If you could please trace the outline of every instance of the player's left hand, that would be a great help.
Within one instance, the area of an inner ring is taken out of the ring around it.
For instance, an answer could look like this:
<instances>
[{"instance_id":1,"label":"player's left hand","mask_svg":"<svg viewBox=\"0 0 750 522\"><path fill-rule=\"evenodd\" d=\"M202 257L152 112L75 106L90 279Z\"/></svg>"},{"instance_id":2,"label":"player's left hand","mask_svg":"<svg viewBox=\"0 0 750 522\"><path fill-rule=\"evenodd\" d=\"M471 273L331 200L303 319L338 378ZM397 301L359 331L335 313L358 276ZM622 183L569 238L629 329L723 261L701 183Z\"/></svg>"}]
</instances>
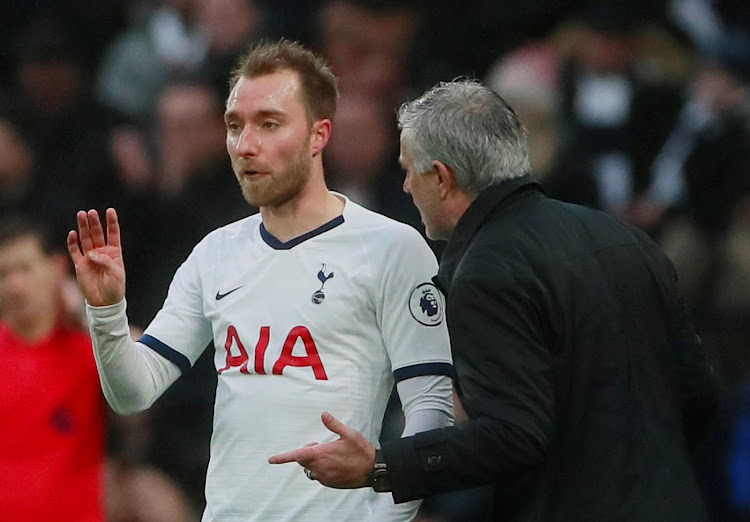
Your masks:
<instances>
[{"instance_id":1,"label":"player's left hand","mask_svg":"<svg viewBox=\"0 0 750 522\"><path fill-rule=\"evenodd\" d=\"M312 472L311 478L328 487L342 489L348 489L364 487L368 485L368 476L375 463L376 447L372 444L358 431L340 422L327 412L323 412L320 419L327 428L341 437L336 441L320 444L312 443L300 448L288 452L275 455L269 458L269 464L279 464L297 462L306 469Z\"/></svg>"}]
</instances>

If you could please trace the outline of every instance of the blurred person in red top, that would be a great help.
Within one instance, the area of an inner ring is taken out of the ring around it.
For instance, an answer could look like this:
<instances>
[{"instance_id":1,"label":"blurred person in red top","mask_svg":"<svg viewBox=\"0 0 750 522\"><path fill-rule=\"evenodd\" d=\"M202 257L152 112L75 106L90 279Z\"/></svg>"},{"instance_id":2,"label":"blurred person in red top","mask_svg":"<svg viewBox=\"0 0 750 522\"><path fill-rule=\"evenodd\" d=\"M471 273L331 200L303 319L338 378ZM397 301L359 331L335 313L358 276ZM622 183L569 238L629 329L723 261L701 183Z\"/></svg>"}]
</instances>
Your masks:
<instances>
[{"instance_id":1,"label":"blurred person in red top","mask_svg":"<svg viewBox=\"0 0 750 522\"><path fill-rule=\"evenodd\" d=\"M16 522L49 520L79 522L104 521L105 411L89 336L66 312L64 289L66 278L66 259L58 254L42 226L11 218L0 222L0 374L0 520Z\"/></svg>"}]
</instances>

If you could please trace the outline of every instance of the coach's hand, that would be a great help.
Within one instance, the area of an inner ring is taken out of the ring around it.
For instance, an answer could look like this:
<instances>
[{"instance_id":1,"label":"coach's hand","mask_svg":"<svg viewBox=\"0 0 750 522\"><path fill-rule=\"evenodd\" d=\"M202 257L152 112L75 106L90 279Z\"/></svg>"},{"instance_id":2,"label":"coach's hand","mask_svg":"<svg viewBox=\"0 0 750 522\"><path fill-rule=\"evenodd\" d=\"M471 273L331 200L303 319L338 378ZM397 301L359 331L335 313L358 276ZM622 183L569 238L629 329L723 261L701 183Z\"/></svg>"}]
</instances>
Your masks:
<instances>
[{"instance_id":1,"label":"coach's hand","mask_svg":"<svg viewBox=\"0 0 750 522\"><path fill-rule=\"evenodd\" d=\"M125 270L122 255L119 224L115 210L111 208L106 210L107 230L106 238L97 210L81 211L77 213L78 232L70 230L67 240L68 250L74 264L79 286L83 295L91 306L103 306L117 303L123 299L125 294Z\"/></svg>"},{"instance_id":2,"label":"coach's hand","mask_svg":"<svg viewBox=\"0 0 750 522\"><path fill-rule=\"evenodd\" d=\"M368 485L368 476L375 463L376 447L369 442L361 433L337 420L329 412L323 412L321 419L327 428L341 437L336 441L320 444L311 443L304 447L284 453L275 455L269 458L269 463L278 464L296 462L311 472L308 476L331 488L347 489L364 487Z\"/></svg>"}]
</instances>

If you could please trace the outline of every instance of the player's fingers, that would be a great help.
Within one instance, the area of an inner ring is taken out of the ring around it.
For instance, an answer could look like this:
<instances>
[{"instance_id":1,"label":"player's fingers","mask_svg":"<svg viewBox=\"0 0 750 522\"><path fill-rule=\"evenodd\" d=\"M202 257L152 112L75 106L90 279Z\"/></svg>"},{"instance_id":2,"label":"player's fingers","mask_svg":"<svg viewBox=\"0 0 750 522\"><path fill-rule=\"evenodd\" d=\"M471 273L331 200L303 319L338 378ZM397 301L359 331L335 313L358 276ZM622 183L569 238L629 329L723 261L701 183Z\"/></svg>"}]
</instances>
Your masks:
<instances>
[{"instance_id":1,"label":"player's fingers","mask_svg":"<svg viewBox=\"0 0 750 522\"><path fill-rule=\"evenodd\" d=\"M106 242L102 225L97 211L92 209L88 211L87 218L88 216L88 222L91 233L91 238L94 248L98 248L106 246Z\"/></svg>"},{"instance_id":2,"label":"player's fingers","mask_svg":"<svg viewBox=\"0 0 750 522\"><path fill-rule=\"evenodd\" d=\"M271 464L280 464L293 462L297 462L304 466L308 462L311 460L311 448L308 444L308 446L287 452L278 454L272 456L267 460Z\"/></svg>"},{"instance_id":3,"label":"player's fingers","mask_svg":"<svg viewBox=\"0 0 750 522\"><path fill-rule=\"evenodd\" d=\"M67 240L67 244L69 253L75 266L82 259L82 255L78 241L78 235L76 231L72 230L68 232Z\"/></svg>"},{"instance_id":4,"label":"player's fingers","mask_svg":"<svg viewBox=\"0 0 750 522\"><path fill-rule=\"evenodd\" d=\"M118 219L117 214L114 208L109 208L106 210L107 228L107 242L109 246L120 248L121 246L119 222Z\"/></svg>"},{"instance_id":5,"label":"player's fingers","mask_svg":"<svg viewBox=\"0 0 750 522\"><path fill-rule=\"evenodd\" d=\"M91 238L91 233L88 222L88 217L86 211L79 211L76 215L78 227L78 234L83 253L86 254L94 248Z\"/></svg>"},{"instance_id":6,"label":"player's fingers","mask_svg":"<svg viewBox=\"0 0 750 522\"><path fill-rule=\"evenodd\" d=\"M342 438L356 438L359 433L354 429L339 421L329 412L323 412L321 416L322 421L326 428L337 434Z\"/></svg>"}]
</instances>

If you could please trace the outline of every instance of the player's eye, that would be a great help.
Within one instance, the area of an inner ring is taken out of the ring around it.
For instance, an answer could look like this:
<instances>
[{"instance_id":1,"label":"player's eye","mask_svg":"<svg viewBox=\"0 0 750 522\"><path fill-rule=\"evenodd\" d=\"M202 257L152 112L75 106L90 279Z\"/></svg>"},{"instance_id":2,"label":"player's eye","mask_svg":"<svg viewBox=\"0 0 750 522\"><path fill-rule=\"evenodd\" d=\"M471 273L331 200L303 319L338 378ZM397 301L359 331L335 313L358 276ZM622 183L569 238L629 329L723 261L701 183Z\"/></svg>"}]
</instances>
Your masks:
<instances>
[{"instance_id":1,"label":"player's eye","mask_svg":"<svg viewBox=\"0 0 750 522\"><path fill-rule=\"evenodd\" d=\"M271 130L276 128L280 125L277 122L269 120L267 120L262 123L262 128Z\"/></svg>"}]
</instances>

